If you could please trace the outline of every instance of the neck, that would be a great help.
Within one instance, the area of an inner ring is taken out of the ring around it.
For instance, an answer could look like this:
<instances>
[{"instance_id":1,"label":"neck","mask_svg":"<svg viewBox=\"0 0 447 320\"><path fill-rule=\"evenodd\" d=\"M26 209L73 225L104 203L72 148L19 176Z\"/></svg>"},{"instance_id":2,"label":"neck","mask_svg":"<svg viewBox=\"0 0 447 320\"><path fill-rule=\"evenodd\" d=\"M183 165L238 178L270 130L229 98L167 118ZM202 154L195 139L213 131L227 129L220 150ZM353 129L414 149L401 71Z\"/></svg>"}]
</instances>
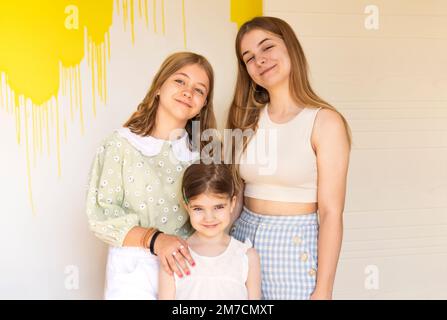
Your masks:
<instances>
[{"instance_id":1,"label":"neck","mask_svg":"<svg viewBox=\"0 0 447 320\"><path fill-rule=\"evenodd\" d=\"M210 237L211 236L207 236L198 232L196 232L193 234L193 238L194 237L201 242L204 242L211 245L216 245L224 243L228 240L229 235L228 235L224 232L221 233L217 235Z\"/></svg>"},{"instance_id":2,"label":"neck","mask_svg":"<svg viewBox=\"0 0 447 320\"><path fill-rule=\"evenodd\" d=\"M187 121L180 120L176 119L169 115L165 113L163 109L159 108L157 111L155 123L155 128L150 135L158 139L169 140L174 140L179 139L182 135L183 131L186 125ZM177 132L174 136L173 132Z\"/></svg>"},{"instance_id":3,"label":"neck","mask_svg":"<svg viewBox=\"0 0 447 320\"><path fill-rule=\"evenodd\" d=\"M291 109L295 110L299 106L292 97L290 93L289 85L288 81L284 81L284 82L268 90L270 99L269 108L273 113L278 114L285 114L290 113Z\"/></svg>"}]
</instances>

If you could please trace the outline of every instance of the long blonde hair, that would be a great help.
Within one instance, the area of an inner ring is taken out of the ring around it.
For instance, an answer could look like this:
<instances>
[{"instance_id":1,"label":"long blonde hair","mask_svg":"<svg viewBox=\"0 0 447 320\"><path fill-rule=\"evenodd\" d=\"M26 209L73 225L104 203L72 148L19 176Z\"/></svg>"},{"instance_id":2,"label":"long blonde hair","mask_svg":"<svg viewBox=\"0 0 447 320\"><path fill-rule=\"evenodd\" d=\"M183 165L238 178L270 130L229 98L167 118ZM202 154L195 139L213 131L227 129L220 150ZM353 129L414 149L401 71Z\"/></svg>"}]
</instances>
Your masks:
<instances>
[{"instance_id":1,"label":"long blonde hair","mask_svg":"<svg viewBox=\"0 0 447 320\"><path fill-rule=\"evenodd\" d=\"M212 67L206 58L200 55L190 52L178 52L167 57L161 66L154 78L151 86L143 100L138 106L137 109L126 122L123 126L128 128L133 132L142 136L147 136L151 134L155 127L156 114L159 106L159 98L156 94L166 80L173 74L183 67L188 65L192 65L196 64L203 68L207 75L209 80L209 88L205 106L201 110L197 116L188 120L185 129L189 136L190 143L196 141L200 141L200 146L201 150L205 146L205 142L202 142L199 135L198 140L192 136L192 121L200 121L200 132L196 133L200 135L205 129L216 129L216 121L213 106L214 78L214 73Z\"/></svg>"},{"instance_id":2,"label":"long blonde hair","mask_svg":"<svg viewBox=\"0 0 447 320\"><path fill-rule=\"evenodd\" d=\"M319 97L313 90L310 84L308 74L308 64L303 50L292 28L284 21L278 18L262 16L264 17L256 17L242 25L237 34L235 46L238 63L238 72L234 96L229 110L229 114L227 124L227 129L239 129L243 130L250 129L256 131L261 108L267 104L270 100L269 95L266 89L256 84L251 78L247 71L245 63L242 57L241 46L241 42L244 36L249 32L253 30L263 30L271 33L277 36L283 40L287 46L291 64L291 69L289 77L289 90L293 99L299 104L312 108L316 108L320 107L332 110L338 113L344 122L349 143L351 145L351 132L348 124L345 118L331 105ZM233 147L232 171L237 183L238 189L241 187L242 183L239 173L239 166L235 158L238 154ZM242 152L246 149L249 139L245 139L242 148Z\"/></svg>"}]
</instances>

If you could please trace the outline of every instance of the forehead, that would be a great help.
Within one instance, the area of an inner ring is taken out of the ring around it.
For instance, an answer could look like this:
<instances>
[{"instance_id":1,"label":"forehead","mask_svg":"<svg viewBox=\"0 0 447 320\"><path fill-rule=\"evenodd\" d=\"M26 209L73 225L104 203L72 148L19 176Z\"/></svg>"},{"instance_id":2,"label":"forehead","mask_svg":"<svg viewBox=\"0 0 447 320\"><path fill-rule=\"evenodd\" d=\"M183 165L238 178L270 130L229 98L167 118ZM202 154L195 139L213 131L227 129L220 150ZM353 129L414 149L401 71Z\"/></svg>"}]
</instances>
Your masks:
<instances>
[{"instance_id":1,"label":"forehead","mask_svg":"<svg viewBox=\"0 0 447 320\"><path fill-rule=\"evenodd\" d=\"M250 31L244 35L241 41L241 53L245 52L246 51L251 51L257 47L259 43L260 42L266 38L268 38L274 40L274 41L281 40L279 37L274 34L267 31L258 29L255 29Z\"/></svg>"},{"instance_id":2,"label":"forehead","mask_svg":"<svg viewBox=\"0 0 447 320\"><path fill-rule=\"evenodd\" d=\"M228 196L227 195L223 195L211 193L204 193L197 196L190 200L190 204L193 205L211 205L224 202L228 200Z\"/></svg>"},{"instance_id":3,"label":"forehead","mask_svg":"<svg viewBox=\"0 0 447 320\"><path fill-rule=\"evenodd\" d=\"M192 81L202 83L207 87L209 87L209 79L207 74L203 67L197 64L191 64L193 65L188 65L184 66L175 72L174 72L173 76L182 73L189 77Z\"/></svg>"}]
</instances>

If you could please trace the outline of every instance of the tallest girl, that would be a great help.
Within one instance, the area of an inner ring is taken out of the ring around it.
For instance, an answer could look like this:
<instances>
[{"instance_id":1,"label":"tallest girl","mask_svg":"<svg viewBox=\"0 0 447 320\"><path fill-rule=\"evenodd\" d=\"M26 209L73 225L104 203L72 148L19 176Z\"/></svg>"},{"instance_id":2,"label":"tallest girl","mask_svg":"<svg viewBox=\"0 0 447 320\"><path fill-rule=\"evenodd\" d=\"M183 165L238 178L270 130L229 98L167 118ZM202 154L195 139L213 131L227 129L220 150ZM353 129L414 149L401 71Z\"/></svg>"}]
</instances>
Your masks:
<instances>
[{"instance_id":1,"label":"tallest girl","mask_svg":"<svg viewBox=\"0 0 447 320\"><path fill-rule=\"evenodd\" d=\"M316 95L309 83L307 61L298 40L291 27L281 19L270 17L257 17L241 26L236 39L236 52L238 60L238 75L234 97L229 111L228 129L252 129L256 134L235 149L234 173L239 182L241 198L243 193L243 210L232 229L232 235L239 240L250 239L261 257L262 279L262 294L264 299L331 299L335 274L342 242L344 205L351 139L349 127L345 119L336 109ZM268 163L255 158L266 145L269 149ZM270 172L266 172L265 168L271 168Z\"/></svg>"}]
</instances>

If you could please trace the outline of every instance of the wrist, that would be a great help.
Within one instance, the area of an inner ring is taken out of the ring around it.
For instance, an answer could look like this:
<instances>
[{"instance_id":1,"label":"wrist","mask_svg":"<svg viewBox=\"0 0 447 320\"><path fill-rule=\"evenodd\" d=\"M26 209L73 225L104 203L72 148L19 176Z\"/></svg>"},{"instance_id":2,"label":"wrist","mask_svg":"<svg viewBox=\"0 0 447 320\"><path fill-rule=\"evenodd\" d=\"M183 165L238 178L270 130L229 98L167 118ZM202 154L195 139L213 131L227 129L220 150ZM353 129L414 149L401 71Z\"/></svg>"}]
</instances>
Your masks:
<instances>
[{"instance_id":1,"label":"wrist","mask_svg":"<svg viewBox=\"0 0 447 320\"><path fill-rule=\"evenodd\" d=\"M316 290L311 294L310 299L313 300L332 300L332 293L325 292L321 292Z\"/></svg>"},{"instance_id":2,"label":"wrist","mask_svg":"<svg viewBox=\"0 0 447 320\"><path fill-rule=\"evenodd\" d=\"M150 242L153 236L157 230L154 228L147 228L141 238L141 241L140 245L145 249L149 249Z\"/></svg>"},{"instance_id":3,"label":"wrist","mask_svg":"<svg viewBox=\"0 0 447 320\"><path fill-rule=\"evenodd\" d=\"M331 296L333 292L333 289L331 287L319 285L317 284L315 288L314 292L316 292L320 294L327 295Z\"/></svg>"},{"instance_id":4,"label":"wrist","mask_svg":"<svg viewBox=\"0 0 447 320\"><path fill-rule=\"evenodd\" d=\"M164 233L162 231L156 230L152 236L150 240L149 247L150 252L154 255L156 256L158 255L156 251L155 253L155 242L158 236L159 236Z\"/></svg>"}]
</instances>

